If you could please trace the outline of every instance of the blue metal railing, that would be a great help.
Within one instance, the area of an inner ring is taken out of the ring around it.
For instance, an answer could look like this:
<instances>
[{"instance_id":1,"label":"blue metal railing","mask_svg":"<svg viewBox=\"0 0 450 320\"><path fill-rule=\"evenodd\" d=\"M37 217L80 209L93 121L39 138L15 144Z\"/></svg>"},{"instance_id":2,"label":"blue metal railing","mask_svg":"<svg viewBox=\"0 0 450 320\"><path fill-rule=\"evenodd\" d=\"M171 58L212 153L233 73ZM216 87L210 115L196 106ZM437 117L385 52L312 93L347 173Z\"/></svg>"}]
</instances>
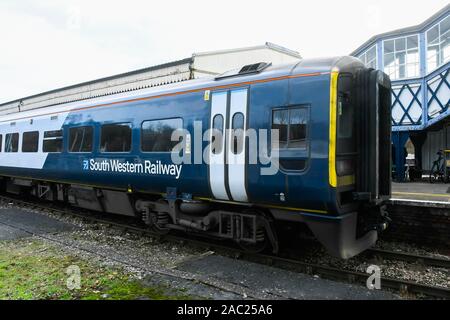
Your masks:
<instances>
[{"instance_id":1,"label":"blue metal railing","mask_svg":"<svg viewBox=\"0 0 450 320\"><path fill-rule=\"evenodd\" d=\"M392 110L393 112L392 125L392 131L401 131L422 130L438 122L444 118L450 115L450 81L446 79L449 77L450 69L450 62L448 62L422 78L417 78L391 81L393 89L392 94ZM415 117L410 111L418 112L417 107L421 109L422 113L421 117L417 119L417 114ZM434 107L434 113L430 114L430 106ZM399 110L404 113L398 118ZM409 97L405 103L405 96Z\"/></svg>"}]
</instances>

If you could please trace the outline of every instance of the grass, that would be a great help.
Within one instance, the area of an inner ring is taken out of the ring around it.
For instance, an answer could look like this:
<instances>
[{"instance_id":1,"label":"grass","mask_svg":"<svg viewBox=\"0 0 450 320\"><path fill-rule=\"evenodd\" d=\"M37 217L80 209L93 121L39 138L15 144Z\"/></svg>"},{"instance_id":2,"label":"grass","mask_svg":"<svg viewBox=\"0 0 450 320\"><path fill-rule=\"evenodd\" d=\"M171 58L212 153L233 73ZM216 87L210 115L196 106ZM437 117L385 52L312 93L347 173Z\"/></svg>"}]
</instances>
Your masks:
<instances>
[{"instance_id":1,"label":"grass","mask_svg":"<svg viewBox=\"0 0 450 320\"><path fill-rule=\"evenodd\" d=\"M111 299L115 300L150 299L154 300L169 299L193 299L186 295L180 290L176 290L161 286L145 286L131 275L119 268L107 267L67 254L48 244L35 240L25 240L0 242L0 300L10 299L15 300L33 300L37 299L58 300L72 300L76 299L87 300ZM70 266L78 266L80 273L80 289L70 289L67 284L77 284L73 281L75 273L67 273Z\"/></svg>"}]
</instances>

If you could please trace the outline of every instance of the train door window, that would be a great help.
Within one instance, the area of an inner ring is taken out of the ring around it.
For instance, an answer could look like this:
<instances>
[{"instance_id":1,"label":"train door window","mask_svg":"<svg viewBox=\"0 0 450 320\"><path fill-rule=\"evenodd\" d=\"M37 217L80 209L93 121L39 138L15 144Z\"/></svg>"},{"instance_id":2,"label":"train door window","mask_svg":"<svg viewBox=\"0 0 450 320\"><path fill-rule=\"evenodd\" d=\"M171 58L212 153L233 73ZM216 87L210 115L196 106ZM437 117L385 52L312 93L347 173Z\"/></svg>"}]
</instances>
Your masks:
<instances>
[{"instance_id":1,"label":"train door window","mask_svg":"<svg viewBox=\"0 0 450 320\"><path fill-rule=\"evenodd\" d=\"M31 152L36 152L38 151L39 137L39 133L38 131L35 131L31 132L25 132L23 133L22 146L22 152L28 153Z\"/></svg>"},{"instance_id":2,"label":"train door window","mask_svg":"<svg viewBox=\"0 0 450 320\"><path fill-rule=\"evenodd\" d=\"M2 145L3 137L0 133L0 152L2 152Z\"/></svg>"},{"instance_id":3,"label":"train door window","mask_svg":"<svg viewBox=\"0 0 450 320\"><path fill-rule=\"evenodd\" d=\"M18 152L19 133L11 133L10 134L6 134L5 139L5 152Z\"/></svg>"},{"instance_id":4,"label":"train door window","mask_svg":"<svg viewBox=\"0 0 450 320\"><path fill-rule=\"evenodd\" d=\"M175 118L173 119L154 120L148 121L143 121L141 128L141 150L144 152L171 152L175 146L180 142L171 140L172 134L175 131L183 128L183 120L180 118Z\"/></svg>"},{"instance_id":5,"label":"train door window","mask_svg":"<svg viewBox=\"0 0 450 320\"><path fill-rule=\"evenodd\" d=\"M215 154L219 154L222 152L223 146L223 137L224 119L222 115L218 114L214 116L213 121L213 128L212 142L211 140L212 146L212 153Z\"/></svg>"},{"instance_id":6,"label":"train door window","mask_svg":"<svg viewBox=\"0 0 450 320\"><path fill-rule=\"evenodd\" d=\"M306 149L307 145L307 128L309 120L309 115L308 108L304 107L278 109L273 111L272 120L272 129L279 131L279 149Z\"/></svg>"},{"instance_id":7,"label":"train door window","mask_svg":"<svg viewBox=\"0 0 450 320\"><path fill-rule=\"evenodd\" d=\"M63 130L57 130L53 131L48 131L44 132L43 148L43 152L46 153L58 153L62 152L63 146Z\"/></svg>"},{"instance_id":8,"label":"train door window","mask_svg":"<svg viewBox=\"0 0 450 320\"><path fill-rule=\"evenodd\" d=\"M93 127L89 126L70 128L69 133L69 152L79 153L82 152L92 152L93 142Z\"/></svg>"},{"instance_id":9,"label":"train door window","mask_svg":"<svg viewBox=\"0 0 450 320\"><path fill-rule=\"evenodd\" d=\"M101 141L100 148L101 152L127 152L131 151L132 133L132 125L129 123L121 123L118 124L103 125L101 129Z\"/></svg>"},{"instance_id":10,"label":"train door window","mask_svg":"<svg viewBox=\"0 0 450 320\"><path fill-rule=\"evenodd\" d=\"M234 114L232 121L232 142L233 140L232 148L232 152L235 154L239 154L243 151L244 139L244 117L243 113L239 112Z\"/></svg>"}]
</instances>

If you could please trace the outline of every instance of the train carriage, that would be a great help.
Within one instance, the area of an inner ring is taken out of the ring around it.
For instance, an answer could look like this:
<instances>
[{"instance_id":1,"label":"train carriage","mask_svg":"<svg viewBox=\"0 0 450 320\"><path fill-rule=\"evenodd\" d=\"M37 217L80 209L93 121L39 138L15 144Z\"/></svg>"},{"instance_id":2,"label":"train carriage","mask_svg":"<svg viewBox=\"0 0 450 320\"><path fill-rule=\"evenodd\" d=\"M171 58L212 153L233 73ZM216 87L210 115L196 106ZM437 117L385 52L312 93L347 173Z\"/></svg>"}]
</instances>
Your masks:
<instances>
[{"instance_id":1,"label":"train carriage","mask_svg":"<svg viewBox=\"0 0 450 320\"><path fill-rule=\"evenodd\" d=\"M29 194L52 201L59 201L94 210L140 217L156 231L182 230L235 241L247 248L259 250L269 243L274 251L278 250L277 229L274 222L305 223L330 253L346 259L371 246L377 240L377 234L386 227L388 219L383 203L390 195L390 81L383 72L365 68L359 60L349 57L324 59L305 59L296 64L277 66L261 62L214 78L194 80L126 93L21 112L0 117L0 180L3 191L19 194ZM180 140L172 139L173 131L180 132Z\"/></svg>"}]
</instances>

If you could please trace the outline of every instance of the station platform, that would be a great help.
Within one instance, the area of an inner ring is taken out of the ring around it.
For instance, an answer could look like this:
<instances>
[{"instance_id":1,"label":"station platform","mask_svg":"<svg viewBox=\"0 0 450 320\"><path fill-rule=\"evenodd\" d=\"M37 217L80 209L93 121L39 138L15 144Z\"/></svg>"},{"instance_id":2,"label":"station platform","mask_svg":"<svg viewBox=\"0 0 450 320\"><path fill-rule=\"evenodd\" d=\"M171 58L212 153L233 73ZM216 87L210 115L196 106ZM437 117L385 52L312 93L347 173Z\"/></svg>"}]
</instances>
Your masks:
<instances>
[{"instance_id":1,"label":"station platform","mask_svg":"<svg viewBox=\"0 0 450 320\"><path fill-rule=\"evenodd\" d=\"M441 183L430 183L426 181L417 182L392 183L392 196L388 204L387 209L392 220L388 229L383 235L386 239L424 244L450 249L450 184Z\"/></svg>"},{"instance_id":2,"label":"station platform","mask_svg":"<svg viewBox=\"0 0 450 320\"><path fill-rule=\"evenodd\" d=\"M424 182L418 182L392 183L392 201L406 200L413 201L417 202L418 206L421 203L428 203L432 204L435 203L436 205L445 206L448 202L448 206L450 209L450 184L442 183L431 183L423 181Z\"/></svg>"}]
</instances>

